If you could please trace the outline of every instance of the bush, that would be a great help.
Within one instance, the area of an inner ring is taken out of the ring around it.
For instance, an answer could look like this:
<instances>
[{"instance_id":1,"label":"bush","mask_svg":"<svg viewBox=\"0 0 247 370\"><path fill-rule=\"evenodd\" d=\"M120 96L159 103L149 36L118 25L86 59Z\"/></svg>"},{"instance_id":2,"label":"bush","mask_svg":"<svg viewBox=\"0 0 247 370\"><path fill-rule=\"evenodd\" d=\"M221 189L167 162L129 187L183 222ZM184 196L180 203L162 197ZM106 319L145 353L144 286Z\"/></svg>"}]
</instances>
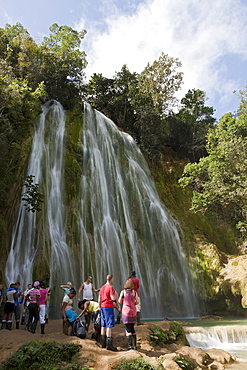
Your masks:
<instances>
[{"instance_id":1,"label":"bush","mask_svg":"<svg viewBox=\"0 0 247 370\"><path fill-rule=\"evenodd\" d=\"M53 370L59 368L54 366L62 362L71 362L72 358L75 354L79 352L81 345L72 343L64 344L57 343L53 341L46 340L39 342L34 341L26 343L22 346L21 346L19 350L15 352L11 358L3 362L0 366L0 370L8 370L12 369L19 370L27 369L32 370ZM73 369L77 370L81 369L76 363Z\"/></svg>"},{"instance_id":2,"label":"bush","mask_svg":"<svg viewBox=\"0 0 247 370\"><path fill-rule=\"evenodd\" d=\"M158 368L150 364L144 359L141 357L131 361L123 360L122 361L116 368L116 370L157 370Z\"/></svg>"},{"instance_id":3,"label":"bush","mask_svg":"<svg viewBox=\"0 0 247 370\"><path fill-rule=\"evenodd\" d=\"M174 321L170 325L169 331L167 332L163 330L160 326L154 325L153 326L148 328L151 332L148 339L150 345L155 346L161 346L165 344L168 344L176 342L179 340L185 345L189 346L189 344L182 326L178 322Z\"/></svg>"},{"instance_id":4,"label":"bush","mask_svg":"<svg viewBox=\"0 0 247 370\"><path fill-rule=\"evenodd\" d=\"M161 346L168 343L168 333L163 330L160 326L154 325L153 326L148 328L151 332L148 339L150 345L155 346Z\"/></svg>"}]
</instances>

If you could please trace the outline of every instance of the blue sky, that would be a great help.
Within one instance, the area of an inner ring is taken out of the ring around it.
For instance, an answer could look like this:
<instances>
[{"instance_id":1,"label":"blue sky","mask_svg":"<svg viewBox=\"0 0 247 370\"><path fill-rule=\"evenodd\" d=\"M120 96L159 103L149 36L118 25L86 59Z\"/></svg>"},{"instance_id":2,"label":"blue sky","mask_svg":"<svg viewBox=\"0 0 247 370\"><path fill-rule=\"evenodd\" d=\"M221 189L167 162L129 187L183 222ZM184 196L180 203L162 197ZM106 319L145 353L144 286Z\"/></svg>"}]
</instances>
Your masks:
<instances>
[{"instance_id":1,"label":"blue sky","mask_svg":"<svg viewBox=\"0 0 247 370\"><path fill-rule=\"evenodd\" d=\"M205 91L208 98L207 103L216 109L215 116L219 119L224 113L237 111L238 105L237 95L232 92L244 89L247 84L247 2L243 0L130 0L51 0L0 0L0 27L4 27L8 23L12 25L19 22L28 30L30 34L38 43L49 34L49 26L54 23L70 26L78 30L86 29L87 33L82 43L81 48L86 51L88 64L86 71L88 77L95 73L101 73L107 77L111 77L126 63L131 72L141 72L148 63L158 59L162 52L181 61L184 74L184 83L177 97L182 98L189 89L197 88Z\"/></svg>"}]
</instances>

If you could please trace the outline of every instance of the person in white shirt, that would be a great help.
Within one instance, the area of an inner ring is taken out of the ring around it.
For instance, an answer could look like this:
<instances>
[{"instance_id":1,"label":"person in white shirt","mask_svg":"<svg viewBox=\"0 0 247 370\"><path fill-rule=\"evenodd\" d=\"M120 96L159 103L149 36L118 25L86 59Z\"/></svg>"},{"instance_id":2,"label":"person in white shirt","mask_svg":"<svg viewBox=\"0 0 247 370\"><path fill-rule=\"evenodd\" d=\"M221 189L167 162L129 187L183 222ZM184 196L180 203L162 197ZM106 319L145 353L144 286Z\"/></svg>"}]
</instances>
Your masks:
<instances>
[{"instance_id":1,"label":"person in white shirt","mask_svg":"<svg viewBox=\"0 0 247 370\"><path fill-rule=\"evenodd\" d=\"M99 289L95 289L94 285L92 283L92 277L90 276L88 276L85 282L81 284L81 285L78 291L78 301L81 301L80 295L82 290L83 292L83 300L85 299L89 301L92 301L93 299L93 292L98 292L101 290Z\"/></svg>"}]
</instances>

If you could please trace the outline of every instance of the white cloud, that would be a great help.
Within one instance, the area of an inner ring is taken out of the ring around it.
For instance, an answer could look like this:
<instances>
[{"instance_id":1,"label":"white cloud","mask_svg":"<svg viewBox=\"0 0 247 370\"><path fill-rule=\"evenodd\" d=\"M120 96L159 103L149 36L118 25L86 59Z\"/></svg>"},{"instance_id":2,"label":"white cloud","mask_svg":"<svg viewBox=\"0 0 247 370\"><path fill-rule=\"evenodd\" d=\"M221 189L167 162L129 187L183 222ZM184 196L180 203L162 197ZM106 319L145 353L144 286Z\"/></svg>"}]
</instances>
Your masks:
<instances>
[{"instance_id":1,"label":"white cloud","mask_svg":"<svg viewBox=\"0 0 247 370\"><path fill-rule=\"evenodd\" d=\"M221 102L227 103L227 96L231 98L232 90L241 88L247 83L247 79L242 83L233 79L224 58L227 55L236 55L245 62L247 58L247 6L239 0L209 0L205 1L197 0L146 0L141 3L134 14L127 15L120 13L114 7L112 13L104 13L105 18L101 20L100 31L97 23L88 23L83 19L77 28L86 28L88 32L85 38L84 47L88 55L88 63L87 73L89 77L94 73L101 73L107 77L112 77L115 72L120 70L125 63L131 71L141 72L148 62L152 62L160 56L162 51L172 57L177 57L182 63L182 70L184 74L184 82L182 94L186 93L189 88L198 88L206 91L207 95L213 99L219 94ZM102 33L102 22L104 22L105 27Z\"/></svg>"},{"instance_id":2,"label":"white cloud","mask_svg":"<svg viewBox=\"0 0 247 370\"><path fill-rule=\"evenodd\" d=\"M12 19L9 15L5 10L1 10L3 11L4 18L7 24L12 24Z\"/></svg>"}]
</instances>

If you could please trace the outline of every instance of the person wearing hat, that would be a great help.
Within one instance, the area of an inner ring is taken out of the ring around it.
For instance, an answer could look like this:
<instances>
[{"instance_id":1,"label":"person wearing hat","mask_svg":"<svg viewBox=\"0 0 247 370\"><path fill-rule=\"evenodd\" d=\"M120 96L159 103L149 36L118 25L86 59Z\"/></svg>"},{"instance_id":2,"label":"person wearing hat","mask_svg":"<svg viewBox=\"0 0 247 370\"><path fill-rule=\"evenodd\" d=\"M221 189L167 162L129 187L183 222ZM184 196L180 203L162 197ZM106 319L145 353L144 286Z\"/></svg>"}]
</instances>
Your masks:
<instances>
[{"instance_id":1,"label":"person wearing hat","mask_svg":"<svg viewBox=\"0 0 247 370\"><path fill-rule=\"evenodd\" d=\"M27 327L28 331L29 331L34 334L36 330L37 323L39 319L40 303L40 292L39 287L40 289L40 282L36 280L33 284L33 288L28 292L27 297L27 298L30 302L28 306L29 314L28 322Z\"/></svg>"},{"instance_id":2,"label":"person wearing hat","mask_svg":"<svg viewBox=\"0 0 247 370\"><path fill-rule=\"evenodd\" d=\"M132 270L129 279L131 279L132 280L134 285L134 289L137 294L139 298L139 302L137 306L136 307L137 315L136 317L137 321L137 325L142 325L141 320L140 322L140 317L141 305L139 289L140 287L140 280L136 277L136 273L135 270Z\"/></svg>"}]
</instances>

